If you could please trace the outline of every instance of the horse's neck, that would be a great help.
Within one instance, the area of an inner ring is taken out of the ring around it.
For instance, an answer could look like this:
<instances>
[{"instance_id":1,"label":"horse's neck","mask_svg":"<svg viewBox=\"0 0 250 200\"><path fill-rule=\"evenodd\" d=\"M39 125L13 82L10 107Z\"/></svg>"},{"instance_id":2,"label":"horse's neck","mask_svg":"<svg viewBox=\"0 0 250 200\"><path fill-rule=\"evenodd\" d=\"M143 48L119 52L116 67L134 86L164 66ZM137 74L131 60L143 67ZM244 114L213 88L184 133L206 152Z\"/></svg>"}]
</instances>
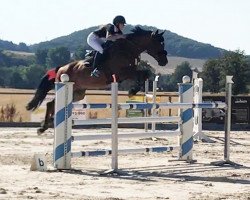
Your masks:
<instances>
[{"instance_id":1,"label":"horse's neck","mask_svg":"<svg viewBox=\"0 0 250 200\"><path fill-rule=\"evenodd\" d=\"M146 36L132 36L134 35L130 36L126 39L137 48L139 52L139 54L143 52L147 49L148 44L148 40Z\"/></svg>"},{"instance_id":2,"label":"horse's neck","mask_svg":"<svg viewBox=\"0 0 250 200\"><path fill-rule=\"evenodd\" d=\"M111 48L111 52L113 55L117 55L114 57L117 57L127 59L132 59L136 58L140 55L141 51L142 50L138 48L137 44L127 39L118 39Z\"/></svg>"}]
</instances>

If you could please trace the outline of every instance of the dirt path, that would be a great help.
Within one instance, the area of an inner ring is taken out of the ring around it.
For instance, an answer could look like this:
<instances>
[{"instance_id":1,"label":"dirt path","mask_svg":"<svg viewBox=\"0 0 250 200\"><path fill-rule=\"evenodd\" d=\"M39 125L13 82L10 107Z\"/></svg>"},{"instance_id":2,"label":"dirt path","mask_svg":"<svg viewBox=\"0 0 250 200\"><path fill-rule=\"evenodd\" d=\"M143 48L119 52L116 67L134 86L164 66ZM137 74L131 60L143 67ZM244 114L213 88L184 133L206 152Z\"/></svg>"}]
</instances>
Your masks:
<instances>
[{"instance_id":1,"label":"dirt path","mask_svg":"<svg viewBox=\"0 0 250 200\"><path fill-rule=\"evenodd\" d=\"M169 153L134 154L119 156L119 166L125 175L117 176L101 176L99 173L110 168L111 160L110 156L104 157L97 157L77 158L72 160L72 166L78 171L60 172L44 172L30 171L30 163L32 156L36 153L47 153L48 166L51 167L53 143L53 130L51 129L45 134L41 136L36 136L36 130L32 128L0 128L0 199L75 199L73 200L82 199L100 200L107 199L117 200L126 199L138 199L149 200L172 199L176 200L187 199L208 200L231 199L250 200L250 132L243 131L231 133L231 160L244 165L244 167L235 168L231 167L219 167L210 165L210 162L223 159L223 132L204 132L214 139L217 143L205 143L199 142L194 145L194 157L198 162L190 165L184 162L176 161L178 155L177 151ZM167 145L173 143L176 139L171 138L154 140L148 139L125 139L120 141L120 146L125 148L143 146L154 146ZM87 142L75 142L72 150L88 150L109 148L110 143L107 141L89 141ZM107 129L85 129L83 130L74 130L75 134L86 133L96 134L110 131ZM139 130L133 129L121 129L120 132L139 132Z\"/></svg>"}]
</instances>

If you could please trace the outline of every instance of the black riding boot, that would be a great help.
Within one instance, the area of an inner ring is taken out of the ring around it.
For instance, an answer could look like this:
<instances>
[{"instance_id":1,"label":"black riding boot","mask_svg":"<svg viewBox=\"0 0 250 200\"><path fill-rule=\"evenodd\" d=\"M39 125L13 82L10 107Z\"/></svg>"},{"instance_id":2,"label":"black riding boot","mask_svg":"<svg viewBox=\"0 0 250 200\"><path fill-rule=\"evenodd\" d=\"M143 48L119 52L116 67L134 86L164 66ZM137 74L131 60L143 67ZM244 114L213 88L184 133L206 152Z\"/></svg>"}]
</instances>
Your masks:
<instances>
[{"instance_id":1,"label":"black riding boot","mask_svg":"<svg viewBox=\"0 0 250 200\"><path fill-rule=\"evenodd\" d=\"M94 59L93 66L94 70L91 72L91 76L99 77L100 75L100 74L99 70L101 69L101 65L100 65L103 58L103 54L102 54L98 52L96 52Z\"/></svg>"}]
</instances>

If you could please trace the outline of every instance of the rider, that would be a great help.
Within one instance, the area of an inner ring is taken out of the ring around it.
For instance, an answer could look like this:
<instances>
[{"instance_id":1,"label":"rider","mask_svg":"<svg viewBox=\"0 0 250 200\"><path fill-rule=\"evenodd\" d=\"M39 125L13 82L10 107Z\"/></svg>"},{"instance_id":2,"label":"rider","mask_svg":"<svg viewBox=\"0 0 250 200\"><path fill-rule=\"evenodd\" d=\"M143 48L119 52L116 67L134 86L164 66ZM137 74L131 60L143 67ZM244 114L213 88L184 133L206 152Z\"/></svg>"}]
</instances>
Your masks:
<instances>
[{"instance_id":1,"label":"rider","mask_svg":"<svg viewBox=\"0 0 250 200\"><path fill-rule=\"evenodd\" d=\"M123 32L122 31L126 23L126 21L124 17L120 15L117 15L113 20L113 24L109 24L105 25L94 31L89 34L87 38L87 42L93 49L97 51L94 58L94 61L93 65L94 69L91 74L91 76L99 77L100 74L99 69L101 68L100 64L103 57L104 50L102 46L107 40L115 41L115 40L120 38L124 38Z\"/></svg>"}]
</instances>

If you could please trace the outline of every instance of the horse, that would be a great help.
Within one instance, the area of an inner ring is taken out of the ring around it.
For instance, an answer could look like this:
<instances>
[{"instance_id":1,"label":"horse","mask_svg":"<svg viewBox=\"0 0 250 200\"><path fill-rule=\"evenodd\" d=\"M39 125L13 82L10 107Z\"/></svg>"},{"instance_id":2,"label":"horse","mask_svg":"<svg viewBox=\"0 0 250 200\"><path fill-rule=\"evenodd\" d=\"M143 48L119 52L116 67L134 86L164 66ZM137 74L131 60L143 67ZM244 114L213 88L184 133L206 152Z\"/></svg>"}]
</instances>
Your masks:
<instances>
[{"instance_id":1,"label":"horse","mask_svg":"<svg viewBox=\"0 0 250 200\"><path fill-rule=\"evenodd\" d=\"M93 77L90 75L92 70L91 63L94 59L86 59L72 62L62 66L49 70L42 78L41 82L38 87L32 100L27 104L26 109L33 111L41 104L50 90L54 89L55 83L60 81L60 76L66 73L69 77L69 81L74 82L73 91L73 102L79 101L83 99L85 95L85 91L88 89L107 89L110 85L112 81L112 75L116 75L117 82L121 82L130 79L136 81L136 85L129 90L129 95L133 95L137 93L143 85L146 78L148 78L148 73L142 70L138 70L135 61L139 57L142 52L146 52L156 60L160 66L164 66L168 63L167 52L164 48L164 39L163 34L165 32L159 33L159 30L153 31L145 30L139 27L135 27L130 33L126 34L124 38L119 39L114 42L106 49L105 57L102 61L102 69L99 77ZM41 124L37 131L38 134L42 134L49 126L49 122L53 119L54 113L54 109L55 99L47 103L47 107L45 115L45 119Z\"/></svg>"}]
</instances>

